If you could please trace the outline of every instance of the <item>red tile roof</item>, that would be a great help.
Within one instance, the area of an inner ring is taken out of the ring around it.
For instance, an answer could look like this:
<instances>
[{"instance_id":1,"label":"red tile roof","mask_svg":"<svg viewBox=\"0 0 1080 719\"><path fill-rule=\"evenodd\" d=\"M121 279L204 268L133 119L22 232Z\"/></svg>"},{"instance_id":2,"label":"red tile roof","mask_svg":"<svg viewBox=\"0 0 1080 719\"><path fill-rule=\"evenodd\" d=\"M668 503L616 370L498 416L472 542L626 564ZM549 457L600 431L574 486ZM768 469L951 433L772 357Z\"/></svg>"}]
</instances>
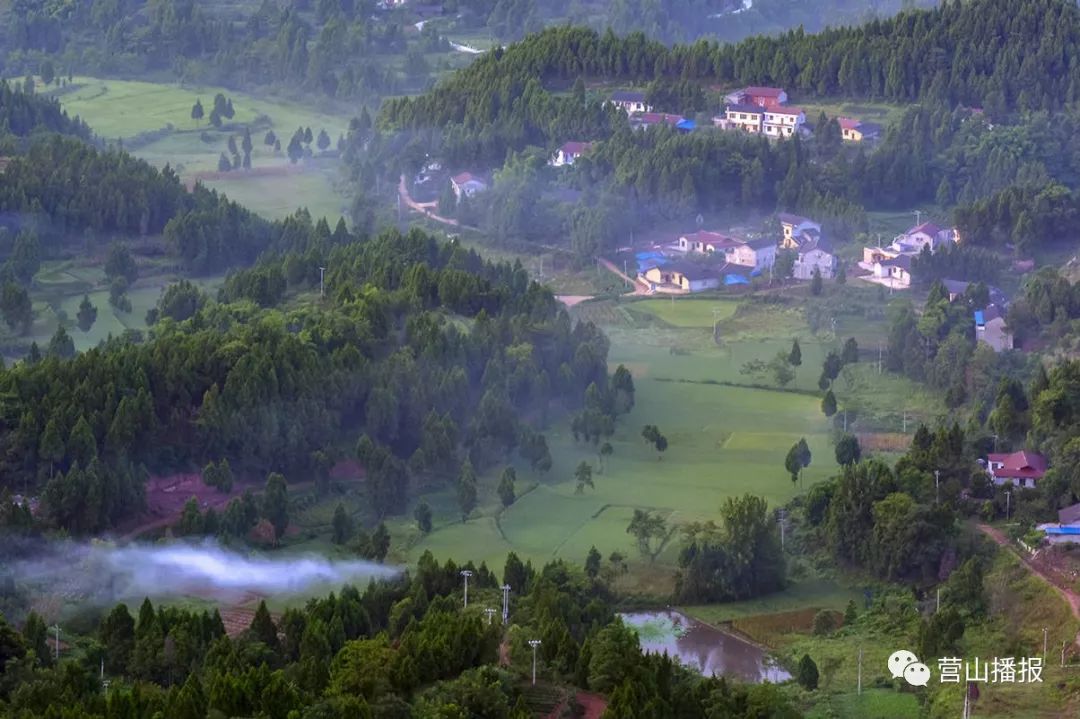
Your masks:
<instances>
[{"instance_id":1,"label":"red tile roof","mask_svg":"<svg viewBox=\"0 0 1080 719\"><path fill-rule=\"evenodd\" d=\"M697 241L708 244L712 244L717 247L723 248L730 247L735 247L742 244L738 239L718 232L699 230L698 232L680 236L692 241Z\"/></svg>"},{"instance_id":2,"label":"red tile roof","mask_svg":"<svg viewBox=\"0 0 1080 719\"><path fill-rule=\"evenodd\" d=\"M591 144L587 142L569 141L563 144L560 149L564 155L572 155L576 156L582 154L590 148Z\"/></svg>"},{"instance_id":3,"label":"red tile roof","mask_svg":"<svg viewBox=\"0 0 1080 719\"><path fill-rule=\"evenodd\" d=\"M747 95L758 97L778 97L784 93L783 89L772 87L750 86L741 91Z\"/></svg>"},{"instance_id":4,"label":"red tile roof","mask_svg":"<svg viewBox=\"0 0 1080 719\"><path fill-rule=\"evenodd\" d=\"M861 121L852 118L838 117L838 122L842 130L855 130L861 125Z\"/></svg>"},{"instance_id":5,"label":"red tile roof","mask_svg":"<svg viewBox=\"0 0 1080 719\"><path fill-rule=\"evenodd\" d=\"M990 470L996 478L1007 479L1024 479L1028 478L1041 479L1047 470L1047 461L1043 456L1037 453L1025 451L1019 451L1012 453L991 453L986 456L989 463L1001 463L1002 467Z\"/></svg>"},{"instance_id":6,"label":"red tile roof","mask_svg":"<svg viewBox=\"0 0 1080 719\"><path fill-rule=\"evenodd\" d=\"M461 185L471 181L483 182L483 180L469 172L464 172L452 177L452 181L457 185Z\"/></svg>"},{"instance_id":7,"label":"red tile roof","mask_svg":"<svg viewBox=\"0 0 1080 719\"><path fill-rule=\"evenodd\" d=\"M802 108L779 105L774 107L765 109L766 112L773 114L792 115L796 116L803 113Z\"/></svg>"},{"instance_id":8,"label":"red tile roof","mask_svg":"<svg viewBox=\"0 0 1080 719\"><path fill-rule=\"evenodd\" d=\"M645 124L651 124L666 123L670 125L674 125L683 120L682 116L673 114L648 112L641 115L641 121Z\"/></svg>"},{"instance_id":9,"label":"red tile roof","mask_svg":"<svg viewBox=\"0 0 1080 719\"><path fill-rule=\"evenodd\" d=\"M942 232L941 228L932 222L925 222L908 230L906 234L910 235L922 232L936 239L938 234Z\"/></svg>"}]
</instances>

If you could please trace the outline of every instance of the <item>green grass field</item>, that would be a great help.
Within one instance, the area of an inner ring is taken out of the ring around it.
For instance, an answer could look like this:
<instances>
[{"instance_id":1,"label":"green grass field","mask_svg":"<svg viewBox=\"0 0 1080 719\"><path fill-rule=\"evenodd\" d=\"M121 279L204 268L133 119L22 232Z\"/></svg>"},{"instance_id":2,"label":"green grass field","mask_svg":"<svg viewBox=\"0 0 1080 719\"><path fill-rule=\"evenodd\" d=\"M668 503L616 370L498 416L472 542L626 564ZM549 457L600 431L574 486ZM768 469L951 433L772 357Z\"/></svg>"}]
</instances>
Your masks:
<instances>
[{"instance_id":1,"label":"green grass field","mask_svg":"<svg viewBox=\"0 0 1080 719\"><path fill-rule=\"evenodd\" d=\"M835 471L828 422L821 413L817 396L709 383L701 380L747 381L737 371L742 362L755 357L766 358L790 346L790 339L765 339L757 321L740 320L733 301L688 301L652 300L623 306L612 303L585 311L606 317L602 323L612 339L610 365L625 363L633 372L637 390L635 409L618 423L605 471L594 475L595 489L575 494L574 467L584 459L600 469L595 447L574 442L564 418L546 431L554 465L548 476L537 476L519 465L519 483L535 480L538 485L501 513L494 492L500 468L481 476L481 507L470 521L462 524L451 487L425 496L435 513L435 530L425 537L417 533L411 521L399 521L392 530L404 561L414 561L422 552L501 567L509 549L539 564L556 556L580 563L593 545L605 556L616 550L631 558L632 574L645 577L650 589L668 592L678 548L678 535L671 536L653 564L640 556L626 528L635 508L657 510L671 525L716 519L723 498L748 493L764 496L773 507L791 498L797 491L783 467L784 454L801 437L806 437L815 459L804 475L805 487ZM725 347L710 347L714 306L730 321L748 322L747 339ZM809 339L797 385L815 385L823 350ZM657 424L670 442L662 458L639 437L642 425ZM678 343L699 348L688 354L672 354L670 347ZM793 321L774 317L772 325L784 331Z\"/></svg>"},{"instance_id":2,"label":"green grass field","mask_svg":"<svg viewBox=\"0 0 1080 719\"><path fill-rule=\"evenodd\" d=\"M866 122L873 122L886 127L900 119L907 106L883 103L861 102L851 102L829 103L801 102L797 100L792 102L805 111L807 122L816 123L821 112L825 112L828 117L848 117Z\"/></svg>"},{"instance_id":3,"label":"green grass field","mask_svg":"<svg viewBox=\"0 0 1080 719\"><path fill-rule=\"evenodd\" d=\"M27 337L14 337L5 324L0 329L0 337L8 337L12 342L27 343L34 340L44 350L65 315L69 333L78 351L90 349L109 336L121 336L127 329L146 330L145 316L148 310L155 307L164 287L180 278L179 273L147 267L140 269L148 276L140 277L127 293L132 306L131 312L124 312L110 305L106 279L100 267L67 261L45 262L35 278L31 294L34 305L34 323ZM85 294L97 309L97 318L88 332L84 332L75 325L80 303ZM190 280L212 296L223 281L223 275Z\"/></svg>"},{"instance_id":4,"label":"green grass field","mask_svg":"<svg viewBox=\"0 0 1080 719\"><path fill-rule=\"evenodd\" d=\"M287 158L262 142L267 127L272 127L285 146L297 127L310 127L316 136L324 128L334 142L347 131L349 117L315 110L294 101L262 98L212 87L194 87L78 76L57 96L66 111L85 120L96 134L109 141L121 140L136 155L158 166L170 165L187 181L198 178L264 216L278 219L305 205L316 216L327 216L332 224L342 215L344 200L335 187L338 171L337 163L308 160L293 168ZM253 126L252 172L209 178L201 177L200 173L217 172L219 155L226 150L229 135L237 135L238 142L246 126ZM232 99L236 115L222 130L214 129L205 118L198 125L190 116L193 103L200 99L208 116L217 92ZM201 134L205 133L210 141L204 143ZM161 133L150 137L143 133Z\"/></svg>"},{"instance_id":5,"label":"green grass field","mask_svg":"<svg viewBox=\"0 0 1080 719\"><path fill-rule=\"evenodd\" d=\"M806 608L844 610L850 600L854 600L858 603L862 603L862 593L853 589L845 587L830 579L809 579L795 582L781 592L751 600L710 605L680 607L681 611L709 624L718 624L756 615L793 611Z\"/></svg>"}]
</instances>

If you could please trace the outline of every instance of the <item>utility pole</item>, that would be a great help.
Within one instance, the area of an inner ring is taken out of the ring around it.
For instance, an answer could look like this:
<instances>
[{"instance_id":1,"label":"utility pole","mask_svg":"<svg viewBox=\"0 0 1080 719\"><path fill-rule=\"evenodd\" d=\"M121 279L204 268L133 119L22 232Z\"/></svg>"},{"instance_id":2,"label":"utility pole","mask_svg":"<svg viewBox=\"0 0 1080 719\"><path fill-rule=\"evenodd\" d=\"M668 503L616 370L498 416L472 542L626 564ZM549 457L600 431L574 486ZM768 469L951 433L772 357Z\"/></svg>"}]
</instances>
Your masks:
<instances>
[{"instance_id":1,"label":"utility pole","mask_svg":"<svg viewBox=\"0 0 1080 719\"><path fill-rule=\"evenodd\" d=\"M921 222L921 210L916 209L916 210L912 211L916 218L916 226L917 226L922 223Z\"/></svg>"},{"instance_id":2,"label":"utility pole","mask_svg":"<svg viewBox=\"0 0 1080 719\"><path fill-rule=\"evenodd\" d=\"M505 626L508 620L508 599L511 588L509 584L504 584L501 588L503 595L502 622Z\"/></svg>"},{"instance_id":3,"label":"utility pole","mask_svg":"<svg viewBox=\"0 0 1080 719\"><path fill-rule=\"evenodd\" d=\"M60 628L58 624L54 624L53 628L55 632L55 658L58 662L59 659L60 647Z\"/></svg>"},{"instance_id":4,"label":"utility pole","mask_svg":"<svg viewBox=\"0 0 1080 719\"><path fill-rule=\"evenodd\" d=\"M628 272L627 260L624 259L624 288L629 285Z\"/></svg>"},{"instance_id":5,"label":"utility pole","mask_svg":"<svg viewBox=\"0 0 1080 719\"><path fill-rule=\"evenodd\" d=\"M1067 641L1062 641L1061 658L1061 666L1064 667L1065 665L1065 654L1067 645Z\"/></svg>"},{"instance_id":6,"label":"utility pole","mask_svg":"<svg viewBox=\"0 0 1080 719\"><path fill-rule=\"evenodd\" d=\"M941 591L940 586L936 592L936 606L935 613L940 612L940 597Z\"/></svg>"},{"instance_id":7,"label":"utility pole","mask_svg":"<svg viewBox=\"0 0 1080 719\"><path fill-rule=\"evenodd\" d=\"M532 658L532 684L536 685L536 655L537 647L542 643L541 640L533 639L528 642L532 648L533 653Z\"/></svg>"},{"instance_id":8,"label":"utility pole","mask_svg":"<svg viewBox=\"0 0 1080 719\"><path fill-rule=\"evenodd\" d=\"M906 414L906 410L904 410L902 414L903 420L902 418L902 423L903 433L907 434L906 433L906 425L907 421Z\"/></svg>"},{"instance_id":9,"label":"utility pole","mask_svg":"<svg viewBox=\"0 0 1080 719\"><path fill-rule=\"evenodd\" d=\"M1010 515L1011 495L1011 491L1006 491L1007 505L1007 511L1006 520L1009 521Z\"/></svg>"},{"instance_id":10,"label":"utility pole","mask_svg":"<svg viewBox=\"0 0 1080 719\"><path fill-rule=\"evenodd\" d=\"M325 267L319 266L320 274L320 298L324 297L324 279Z\"/></svg>"},{"instance_id":11,"label":"utility pole","mask_svg":"<svg viewBox=\"0 0 1080 719\"><path fill-rule=\"evenodd\" d=\"M785 539L785 533L786 513L784 508L778 508L778 519L780 527L781 548L782 552L784 551Z\"/></svg>"},{"instance_id":12,"label":"utility pole","mask_svg":"<svg viewBox=\"0 0 1080 719\"><path fill-rule=\"evenodd\" d=\"M863 651L861 647L860 647L858 655L857 689L857 694L861 697L862 681L862 667Z\"/></svg>"},{"instance_id":13,"label":"utility pole","mask_svg":"<svg viewBox=\"0 0 1080 719\"><path fill-rule=\"evenodd\" d=\"M994 443L994 452L997 453L998 439L998 435L994 433L993 437Z\"/></svg>"},{"instance_id":14,"label":"utility pole","mask_svg":"<svg viewBox=\"0 0 1080 719\"><path fill-rule=\"evenodd\" d=\"M934 470L935 482L935 503L938 504L940 503L940 485L939 487L940 470Z\"/></svg>"},{"instance_id":15,"label":"utility pole","mask_svg":"<svg viewBox=\"0 0 1080 719\"><path fill-rule=\"evenodd\" d=\"M484 609L484 613L486 614L487 618L487 624L490 626L492 623L492 619L497 610L489 607Z\"/></svg>"},{"instance_id":16,"label":"utility pole","mask_svg":"<svg viewBox=\"0 0 1080 719\"><path fill-rule=\"evenodd\" d=\"M882 369L882 344L879 339L879 343L878 372L880 376Z\"/></svg>"},{"instance_id":17,"label":"utility pole","mask_svg":"<svg viewBox=\"0 0 1080 719\"><path fill-rule=\"evenodd\" d=\"M845 409L843 414L844 420L844 432L847 433L848 423L848 419L847 410Z\"/></svg>"},{"instance_id":18,"label":"utility pole","mask_svg":"<svg viewBox=\"0 0 1080 719\"><path fill-rule=\"evenodd\" d=\"M467 608L468 604L468 583L469 579L474 573L470 570L462 570L460 573L464 580L464 607Z\"/></svg>"}]
</instances>

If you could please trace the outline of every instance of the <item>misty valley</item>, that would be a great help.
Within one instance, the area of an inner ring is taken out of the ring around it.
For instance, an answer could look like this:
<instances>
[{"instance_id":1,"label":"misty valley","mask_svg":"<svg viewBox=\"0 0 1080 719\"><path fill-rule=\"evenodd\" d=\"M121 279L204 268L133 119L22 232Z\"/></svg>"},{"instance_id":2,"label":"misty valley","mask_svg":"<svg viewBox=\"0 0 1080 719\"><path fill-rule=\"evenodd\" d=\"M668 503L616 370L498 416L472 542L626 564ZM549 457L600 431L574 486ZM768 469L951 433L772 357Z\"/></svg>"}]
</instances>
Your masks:
<instances>
[{"instance_id":1,"label":"misty valley","mask_svg":"<svg viewBox=\"0 0 1080 719\"><path fill-rule=\"evenodd\" d=\"M23 719L873 719L1074 716L1080 697L1080 323L1080 255L1074 231L1080 200L1080 7L1068 0L45 0L0 0L0 718Z\"/></svg>"}]
</instances>

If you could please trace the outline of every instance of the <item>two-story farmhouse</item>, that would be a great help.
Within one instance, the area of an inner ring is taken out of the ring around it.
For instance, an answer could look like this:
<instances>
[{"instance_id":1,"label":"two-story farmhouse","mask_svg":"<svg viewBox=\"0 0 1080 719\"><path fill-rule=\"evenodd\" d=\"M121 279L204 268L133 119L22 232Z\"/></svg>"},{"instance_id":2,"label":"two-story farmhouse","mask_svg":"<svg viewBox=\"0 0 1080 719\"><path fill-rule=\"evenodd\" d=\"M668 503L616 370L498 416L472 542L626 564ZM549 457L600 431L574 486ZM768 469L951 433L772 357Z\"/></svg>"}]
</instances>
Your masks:
<instances>
[{"instance_id":1,"label":"two-story farmhouse","mask_svg":"<svg viewBox=\"0 0 1080 719\"><path fill-rule=\"evenodd\" d=\"M774 108L787 104L788 96L784 89L771 87L750 86L728 94L724 99L728 104L737 105L750 105L768 108Z\"/></svg>"},{"instance_id":2,"label":"two-story farmhouse","mask_svg":"<svg viewBox=\"0 0 1080 719\"><path fill-rule=\"evenodd\" d=\"M781 224L782 236L779 244L782 249L797 249L802 246L816 242L820 238L821 230L821 225L815 221L799 215L788 213L778 213L777 218Z\"/></svg>"},{"instance_id":3,"label":"two-story farmhouse","mask_svg":"<svg viewBox=\"0 0 1080 719\"><path fill-rule=\"evenodd\" d=\"M678 240L678 247L682 252L701 254L712 254L716 252L726 253L730 249L739 245L741 241L736 238L717 232L700 230L696 232L680 236Z\"/></svg>"},{"instance_id":4,"label":"two-story farmhouse","mask_svg":"<svg viewBox=\"0 0 1080 719\"><path fill-rule=\"evenodd\" d=\"M797 249L797 253L793 268L792 276L796 279L809 280L813 278L815 270L825 279L831 279L836 275L838 261L825 239L819 239L814 242L804 244Z\"/></svg>"},{"instance_id":5,"label":"two-story farmhouse","mask_svg":"<svg viewBox=\"0 0 1080 719\"><path fill-rule=\"evenodd\" d=\"M651 112L653 109L651 105L646 104L645 93L632 91L615 91L612 96L610 102L630 114L642 112Z\"/></svg>"},{"instance_id":6,"label":"two-story farmhouse","mask_svg":"<svg viewBox=\"0 0 1080 719\"><path fill-rule=\"evenodd\" d=\"M777 249L776 241L770 237L741 243L727 250L727 262L763 271L767 271L775 264Z\"/></svg>"},{"instance_id":7,"label":"two-story farmhouse","mask_svg":"<svg viewBox=\"0 0 1080 719\"><path fill-rule=\"evenodd\" d=\"M1024 450L1011 453L991 453L987 455L987 470L994 485L1002 485L1010 482L1016 486L1034 488L1036 484L1046 473L1048 466L1046 459L1040 454Z\"/></svg>"},{"instance_id":8,"label":"two-story farmhouse","mask_svg":"<svg viewBox=\"0 0 1080 719\"><path fill-rule=\"evenodd\" d=\"M770 108L747 104L736 104L726 106L724 116L714 117L714 125L723 129L736 129L772 137L789 137L800 131L805 125L805 113L797 108L782 106Z\"/></svg>"},{"instance_id":9,"label":"two-story farmhouse","mask_svg":"<svg viewBox=\"0 0 1080 719\"><path fill-rule=\"evenodd\" d=\"M590 149L592 143L584 142L571 141L563 144L555 153L549 161L549 165L559 167L573 165L575 161Z\"/></svg>"}]
</instances>

